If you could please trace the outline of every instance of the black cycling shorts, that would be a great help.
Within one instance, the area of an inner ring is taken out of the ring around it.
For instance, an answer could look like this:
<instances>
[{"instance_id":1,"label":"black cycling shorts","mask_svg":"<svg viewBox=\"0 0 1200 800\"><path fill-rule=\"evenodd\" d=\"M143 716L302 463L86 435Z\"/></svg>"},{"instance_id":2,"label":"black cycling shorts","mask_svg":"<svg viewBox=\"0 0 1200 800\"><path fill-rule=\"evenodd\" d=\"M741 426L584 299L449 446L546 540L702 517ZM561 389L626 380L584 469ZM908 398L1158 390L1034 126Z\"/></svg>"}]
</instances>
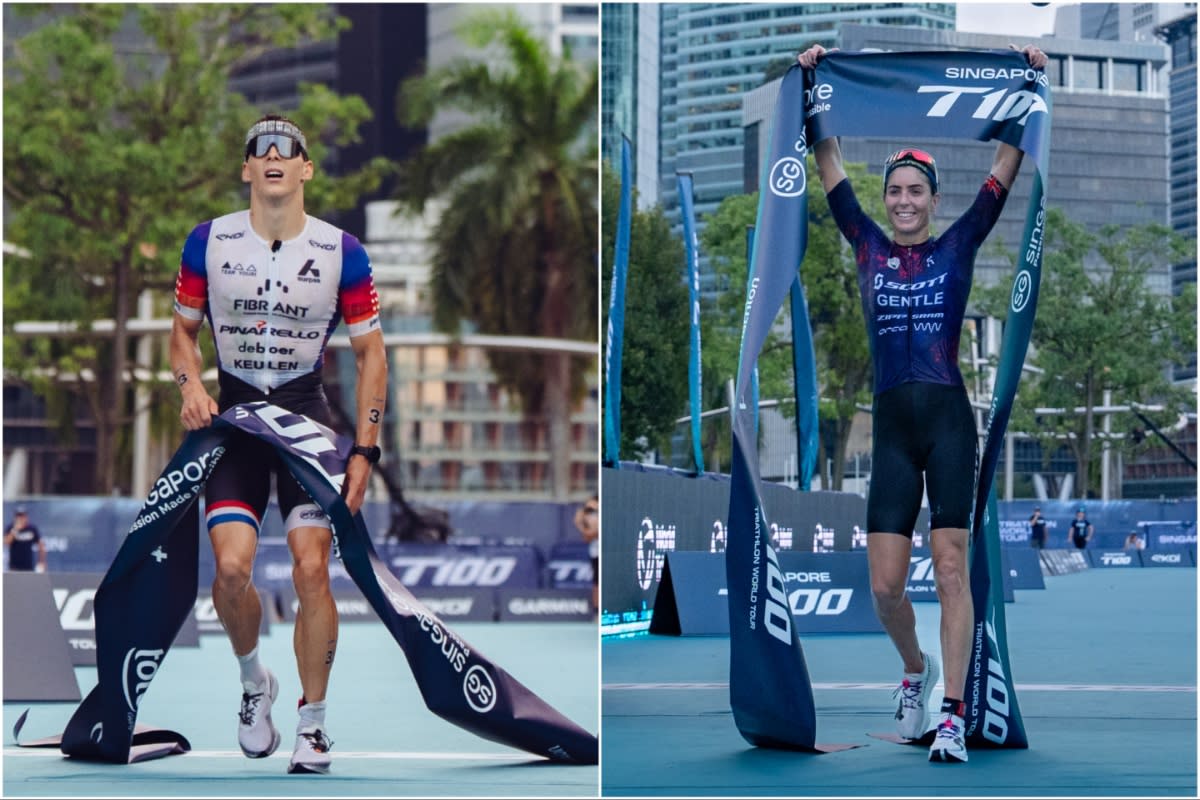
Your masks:
<instances>
[{"instance_id":1,"label":"black cycling shorts","mask_svg":"<svg viewBox=\"0 0 1200 800\"><path fill-rule=\"evenodd\" d=\"M930 528L970 528L978 464L976 424L965 387L926 383L904 383L875 397L871 480L868 498L868 531L896 533L911 537L920 509L923 492L927 487L930 509Z\"/></svg>"},{"instance_id":2,"label":"black cycling shorts","mask_svg":"<svg viewBox=\"0 0 1200 800\"><path fill-rule=\"evenodd\" d=\"M275 475L277 499L286 532L301 526L329 527L328 519L282 463L274 447L247 433L237 430L225 442L225 451L207 482L205 490L207 528L229 521L244 522L259 531L269 503L271 476ZM317 372L302 376L278 387L268 394L223 371L219 375L220 391L218 406L222 413L238 403L266 401L296 413L303 414L328 427L333 428L330 410Z\"/></svg>"}]
</instances>

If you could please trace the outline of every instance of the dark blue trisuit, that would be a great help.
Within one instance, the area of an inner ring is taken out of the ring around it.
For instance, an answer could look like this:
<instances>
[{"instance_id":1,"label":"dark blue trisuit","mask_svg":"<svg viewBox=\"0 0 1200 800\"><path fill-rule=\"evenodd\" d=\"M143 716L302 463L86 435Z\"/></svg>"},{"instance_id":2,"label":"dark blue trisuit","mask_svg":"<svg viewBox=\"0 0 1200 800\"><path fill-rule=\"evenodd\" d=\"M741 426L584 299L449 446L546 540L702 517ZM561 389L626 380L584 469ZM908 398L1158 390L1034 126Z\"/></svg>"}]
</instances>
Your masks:
<instances>
[{"instance_id":1,"label":"dark blue trisuit","mask_svg":"<svg viewBox=\"0 0 1200 800\"><path fill-rule=\"evenodd\" d=\"M1003 209L1008 191L990 175L970 208L940 236L912 246L896 244L862 211L848 179L842 180L828 195L831 213L855 252L863 308L874 366L872 478L868 498L868 531L897 533L911 537L927 481L932 528L970 528L978 460L976 425L957 362L961 328L971 286L975 255Z\"/></svg>"}]
</instances>

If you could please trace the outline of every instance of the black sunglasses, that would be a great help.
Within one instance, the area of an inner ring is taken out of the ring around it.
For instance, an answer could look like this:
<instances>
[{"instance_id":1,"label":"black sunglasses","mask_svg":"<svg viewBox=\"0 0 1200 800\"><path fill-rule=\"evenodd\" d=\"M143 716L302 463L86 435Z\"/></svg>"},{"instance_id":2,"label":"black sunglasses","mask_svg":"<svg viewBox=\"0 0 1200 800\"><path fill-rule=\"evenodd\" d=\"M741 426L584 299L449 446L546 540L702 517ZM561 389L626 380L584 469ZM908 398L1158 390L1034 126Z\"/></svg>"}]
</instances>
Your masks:
<instances>
[{"instance_id":1,"label":"black sunglasses","mask_svg":"<svg viewBox=\"0 0 1200 800\"><path fill-rule=\"evenodd\" d=\"M273 145L282 159L290 159L302 155L307 159L307 153L297 140L291 137L279 134L265 134L256 137L249 142L246 147L246 158L252 156L261 158L266 156Z\"/></svg>"}]
</instances>

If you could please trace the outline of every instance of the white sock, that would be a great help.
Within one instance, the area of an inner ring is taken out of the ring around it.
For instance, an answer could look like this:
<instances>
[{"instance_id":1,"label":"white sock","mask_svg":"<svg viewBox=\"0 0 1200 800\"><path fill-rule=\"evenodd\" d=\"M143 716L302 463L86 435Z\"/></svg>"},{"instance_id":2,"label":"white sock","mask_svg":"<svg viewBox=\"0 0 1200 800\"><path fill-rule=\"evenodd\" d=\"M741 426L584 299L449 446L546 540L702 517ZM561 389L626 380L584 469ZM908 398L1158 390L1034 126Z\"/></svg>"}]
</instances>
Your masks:
<instances>
[{"instance_id":1,"label":"white sock","mask_svg":"<svg viewBox=\"0 0 1200 800\"><path fill-rule=\"evenodd\" d=\"M324 700L317 702L307 702L299 708L299 729L306 729L317 728L324 729L325 725L325 718L326 704Z\"/></svg>"},{"instance_id":2,"label":"white sock","mask_svg":"<svg viewBox=\"0 0 1200 800\"><path fill-rule=\"evenodd\" d=\"M257 645L248 653L241 656L236 656L240 667L241 679L243 684L250 683L257 687L266 684L268 680L268 676L258 657L258 647Z\"/></svg>"}]
</instances>

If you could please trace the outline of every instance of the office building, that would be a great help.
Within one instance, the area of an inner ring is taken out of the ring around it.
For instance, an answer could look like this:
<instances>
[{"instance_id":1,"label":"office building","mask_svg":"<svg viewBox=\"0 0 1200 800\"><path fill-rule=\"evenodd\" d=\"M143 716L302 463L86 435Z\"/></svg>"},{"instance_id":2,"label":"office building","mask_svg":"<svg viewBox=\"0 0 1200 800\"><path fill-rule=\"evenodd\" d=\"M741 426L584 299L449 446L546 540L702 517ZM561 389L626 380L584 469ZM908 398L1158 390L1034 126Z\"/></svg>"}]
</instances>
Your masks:
<instances>
[{"instance_id":1,"label":"office building","mask_svg":"<svg viewBox=\"0 0 1200 800\"><path fill-rule=\"evenodd\" d=\"M852 20L930 30L950 30L955 24L953 3L767 4L667 4L661 7L660 82L660 195L664 209L678 230L678 203L675 186L675 172L690 172L694 175L695 203L699 229L703 229L705 215L712 213L726 196L744 193L742 99L746 93L761 85L768 70L787 66L799 51L817 41L830 47L839 44L841 27ZM701 290L708 297L717 289L702 253Z\"/></svg>"},{"instance_id":2,"label":"office building","mask_svg":"<svg viewBox=\"0 0 1200 800\"><path fill-rule=\"evenodd\" d=\"M1195 3L1163 2L1117 2L1109 3L1088 2L1061 6L1055 10L1054 37L1068 39L1098 39L1116 41L1151 43L1155 41L1156 28L1166 21L1178 18L1187 12L1189 8L1194 12Z\"/></svg>"},{"instance_id":3,"label":"office building","mask_svg":"<svg viewBox=\"0 0 1200 800\"><path fill-rule=\"evenodd\" d=\"M650 3L605 3L602 14L601 157L619 174L622 135L631 141L632 168L638 207L644 209L657 205L659 194L659 48L661 5Z\"/></svg>"}]
</instances>

